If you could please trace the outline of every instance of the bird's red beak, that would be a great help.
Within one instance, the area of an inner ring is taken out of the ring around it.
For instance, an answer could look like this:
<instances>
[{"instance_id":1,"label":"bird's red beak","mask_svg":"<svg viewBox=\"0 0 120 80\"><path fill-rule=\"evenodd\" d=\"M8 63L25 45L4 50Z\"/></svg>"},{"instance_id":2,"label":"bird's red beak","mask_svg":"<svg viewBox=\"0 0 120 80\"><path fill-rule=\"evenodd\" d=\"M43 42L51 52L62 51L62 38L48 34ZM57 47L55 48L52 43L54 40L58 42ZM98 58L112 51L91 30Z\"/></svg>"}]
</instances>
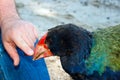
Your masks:
<instances>
[{"instance_id":1,"label":"bird's red beak","mask_svg":"<svg viewBox=\"0 0 120 80\"><path fill-rule=\"evenodd\" d=\"M49 48L48 47L46 43L45 45L45 39L46 41L47 34L45 34L39 41L37 45L36 46L35 50L34 51L33 60L36 60L41 58L48 57L53 55Z\"/></svg>"}]
</instances>

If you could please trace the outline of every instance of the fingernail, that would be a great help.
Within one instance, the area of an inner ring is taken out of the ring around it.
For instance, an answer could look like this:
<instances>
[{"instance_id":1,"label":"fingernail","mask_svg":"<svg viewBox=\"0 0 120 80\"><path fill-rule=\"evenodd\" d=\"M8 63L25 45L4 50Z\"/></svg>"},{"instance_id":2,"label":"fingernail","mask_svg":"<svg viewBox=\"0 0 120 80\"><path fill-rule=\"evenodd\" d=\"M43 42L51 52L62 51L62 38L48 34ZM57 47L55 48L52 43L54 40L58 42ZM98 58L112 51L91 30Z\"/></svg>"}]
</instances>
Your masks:
<instances>
[{"instance_id":1,"label":"fingernail","mask_svg":"<svg viewBox=\"0 0 120 80\"><path fill-rule=\"evenodd\" d=\"M14 61L14 66L18 66L19 63L16 61Z\"/></svg>"},{"instance_id":2,"label":"fingernail","mask_svg":"<svg viewBox=\"0 0 120 80\"><path fill-rule=\"evenodd\" d=\"M33 50L30 50L29 53L29 55L33 55L34 51L33 53Z\"/></svg>"}]
</instances>

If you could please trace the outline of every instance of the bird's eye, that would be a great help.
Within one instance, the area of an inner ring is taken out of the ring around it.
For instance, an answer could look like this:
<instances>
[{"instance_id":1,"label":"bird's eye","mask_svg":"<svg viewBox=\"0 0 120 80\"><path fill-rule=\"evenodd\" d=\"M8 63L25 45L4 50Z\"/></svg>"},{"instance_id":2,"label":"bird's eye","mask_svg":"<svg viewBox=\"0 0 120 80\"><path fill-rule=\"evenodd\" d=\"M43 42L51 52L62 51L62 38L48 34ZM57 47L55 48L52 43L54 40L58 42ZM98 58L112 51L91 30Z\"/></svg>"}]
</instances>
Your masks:
<instances>
[{"instance_id":1,"label":"bird's eye","mask_svg":"<svg viewBox=\"0 0 120 80\"><path fill-rule=\"evenodd\" d=\"M52 39L50 38L48 38L46 42L47 43L52 44Z\"/></svg>"}]
</instances>

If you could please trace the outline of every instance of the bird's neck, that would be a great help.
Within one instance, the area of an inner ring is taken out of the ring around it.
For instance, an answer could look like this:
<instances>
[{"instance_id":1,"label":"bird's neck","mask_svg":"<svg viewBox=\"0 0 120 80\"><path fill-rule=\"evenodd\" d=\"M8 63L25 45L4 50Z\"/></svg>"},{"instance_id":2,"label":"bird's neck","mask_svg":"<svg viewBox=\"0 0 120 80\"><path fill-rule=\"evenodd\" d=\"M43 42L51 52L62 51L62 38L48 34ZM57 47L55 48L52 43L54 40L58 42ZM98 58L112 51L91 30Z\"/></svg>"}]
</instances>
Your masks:
<instances>
[{"instance_id":1,"label":"bird's neck","mask_svg":"<svg viewBox=\"0 0 120 80\"><path fill-rule=\"evenodd\" d=\"M60 58L61 60L62 66L65 71L71 74L78 73L82 74L86 74L87 69L86 68L86 62L85 64L86 58L87 60L89 56L91 51L93 40L93 38L91 34L90 37L86 38L85 40L81 42L81 47L78 53L77 51L75 54L69 56L65 56Z\"/></svg>"},{"instance_id":2,"label":"bird's neck","mask_svg":"<svg viewBox=\"0 0 120 80\"><path fill-rule=\"evenodd\" d=\"M65 71L70 74L79 73L84 74L86 71L84 59L81 61L79 61L79 58L74 58L78 55L69 57L65 56L60 58L61 60L62 66Z\"/></svg>"}]
</instances>

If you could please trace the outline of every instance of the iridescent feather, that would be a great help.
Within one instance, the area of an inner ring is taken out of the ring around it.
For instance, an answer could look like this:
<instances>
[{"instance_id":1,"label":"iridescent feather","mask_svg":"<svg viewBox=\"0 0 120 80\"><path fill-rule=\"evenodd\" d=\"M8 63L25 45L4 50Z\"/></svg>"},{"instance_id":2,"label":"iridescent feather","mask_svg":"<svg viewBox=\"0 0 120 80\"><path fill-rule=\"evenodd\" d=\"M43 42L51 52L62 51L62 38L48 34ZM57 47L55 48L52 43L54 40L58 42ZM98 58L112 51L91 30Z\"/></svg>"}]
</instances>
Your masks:
<instances>
[{"instance_id":1,"label":"iridescent feather","mask_svg":"<svg viewBox=\"0 0 120 80\"><path fill-rule=\"evenodd\" d=\"M88 73L91 74L94 72L92 71L97 71L101 74L105 72L103 71L106 71L106 67L109 67L112 71L117 72L115 71L120 71L120 25L118 25L116 26L110 27L103 29L98 30L93 33L94 40L93 47L92 49L89 57L87 61L86 59L87 70L88 68Z\"/></svg>"}]
</instances>

